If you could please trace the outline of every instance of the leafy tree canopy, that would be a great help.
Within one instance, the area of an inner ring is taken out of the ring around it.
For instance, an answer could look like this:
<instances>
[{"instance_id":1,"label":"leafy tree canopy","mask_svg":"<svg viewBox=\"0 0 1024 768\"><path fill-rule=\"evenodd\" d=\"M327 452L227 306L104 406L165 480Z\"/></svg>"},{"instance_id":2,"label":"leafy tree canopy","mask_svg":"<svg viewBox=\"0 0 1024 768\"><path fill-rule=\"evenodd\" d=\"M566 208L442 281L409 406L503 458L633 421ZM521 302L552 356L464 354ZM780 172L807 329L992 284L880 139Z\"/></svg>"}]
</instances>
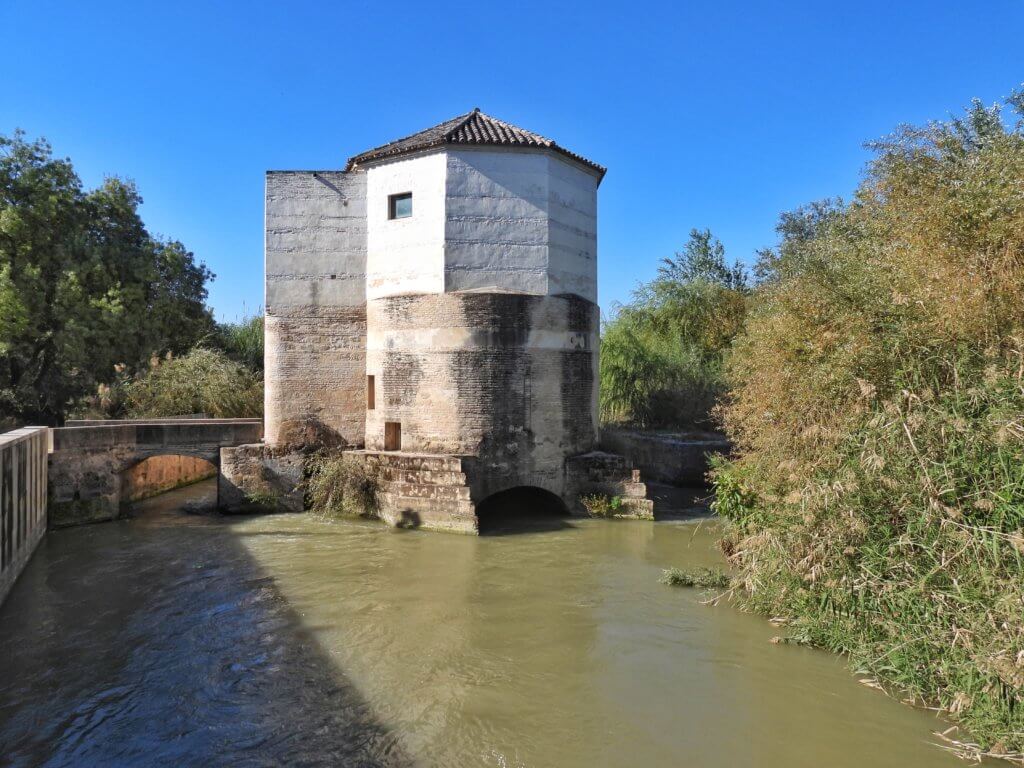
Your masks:
<instances>
[{"instance_id":1,"label":"leafy tree canopy","mask_svg":"<svg viewBox=\"0 0 1024 768\"><path fill-rule=\"evenodd\" d=\"M86 191L68 159L54 159L50 145L43 139L29 141L20 130L10 137L0 135L0 419L59 424L71 402L115 378L115 365L130 370L146 365L152 354L182 353L213 329L213 319L205 304L207 282L215 276L179 242L157 239L147 231L137 211L142 199L132 182L110 177L98 189Z\"/></svg>"},{"instance_id":2,"label":"leafy tree canopy","mask_svg":"<svg viewBox=\"0 0 1024 768\"><path fill-rule=\"evenodd\" d=\"M602 334L601 375L601 416L608 422L623 422L648 427L694 428L710 426L709 413L723 386L721 370L723 352L742 328L750 287L745 269L737 262L728 264L723 244L708 230L693 229L683 250L663 260L655 279L639 287L628 305L620 306L614 319L604 325Z\"/></svg>"}]
</instances>

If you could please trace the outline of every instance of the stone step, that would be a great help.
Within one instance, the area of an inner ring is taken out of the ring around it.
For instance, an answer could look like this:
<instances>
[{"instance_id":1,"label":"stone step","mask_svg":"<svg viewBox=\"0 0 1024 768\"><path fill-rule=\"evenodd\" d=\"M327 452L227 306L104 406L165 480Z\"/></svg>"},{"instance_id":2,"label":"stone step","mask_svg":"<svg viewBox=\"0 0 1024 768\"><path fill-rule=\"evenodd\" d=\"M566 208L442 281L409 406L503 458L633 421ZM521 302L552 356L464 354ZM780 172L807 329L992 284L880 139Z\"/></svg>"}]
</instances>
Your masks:
<instances>
[{"instance_id":1,"label":"stone step","mask_svg":"<svg viewBox=\"0 0 1024 768\"><path fill-rule=\"evenodd\" d=\"M462 467L460 457L450 456L402 453L398 452L363 452L368 463L389 469L412 471L450 472L462 472Z\"/></svg>"},{"instance_id":2,"label":"stone step","mask_svg":"<svg viewBox=\"0 0 1024 768\"><path fill-rule=\"evenodd\" d=\"M622 482L623 495L626 497L643 499L647 497L647 487L645 483L641 482Z\"/></svg>"},{"instance_id":3,"label":"stone step","mask_svg":"<svg viewBox=\"0 0 1024 768\"><path fill-rule=\"evenodd\" d=\"M467 500L441 500L434 498L396 496L385 492L381 494L380 515L385 521L398 527L423 527L439 530L449 530L463 532L474 532L478 529L474 503Z\"/></svg>"},{"instance_id":4,"label":"stone step","mask_svg":"<svg viewBox=\"0 0 1024 768\"><path fill-rule=\"evenodd\" d=\"M382 464L382 480L389 482L444 486L462 486L466 484L466 475L462 472L402 469Z\"/></svg>"},{"instance_id":5,"label":"stone step","mask_svg":"<svg viewBox=\"0 0 1024 768\"><path fill-rule=\"evenodd\" d=\"M384 481L381 485L381 490L395 497L410 498L420 498L440 500L470 500L470 488L464 485L444 485L394 482Z\"/></svg>"},{"instance_id":6,"label":"stone step","mask_svg":"<svg viewBox=\"0 0 1024 768\"><path fill-rule=\"evenodd\" d=\"M446 509L455 509L461 512L475 515L475 506L473 502L467 499L453 499L439 500L426 497L415 497L396 494L383 489L380 493L381 498L397 506L423 510L431 510L431 503L438 502Z\"/></svg>"}]
</instances>

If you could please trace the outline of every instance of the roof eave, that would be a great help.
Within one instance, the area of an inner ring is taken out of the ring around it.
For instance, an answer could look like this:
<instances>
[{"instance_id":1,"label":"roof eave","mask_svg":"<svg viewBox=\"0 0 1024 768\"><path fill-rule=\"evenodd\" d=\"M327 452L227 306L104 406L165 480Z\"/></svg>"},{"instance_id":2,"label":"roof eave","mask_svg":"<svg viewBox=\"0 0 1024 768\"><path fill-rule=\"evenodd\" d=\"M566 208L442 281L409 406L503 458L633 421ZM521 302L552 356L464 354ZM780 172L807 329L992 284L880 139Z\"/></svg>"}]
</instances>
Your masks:
<instances>
[{"instance_id":1,"label":"roof eave","mask_svg":"<svg viewBox=\"0 0 1024 768\"><path fill-rule=\"evenodd\" d=\"M607 172L606 168L556 144L548 146L541 145L519 146L497 143L476 142L472 143L456 143L444 141L437 141L416 147L366 153L349 158L343 170L349 172L379 161L393 160L401 157L421 154L443 148L448 149L484 149L495 148L513 152L518 150L537 151L549 151L586 169L596 173L599 185Z\"/></svg>"}]
</instances>

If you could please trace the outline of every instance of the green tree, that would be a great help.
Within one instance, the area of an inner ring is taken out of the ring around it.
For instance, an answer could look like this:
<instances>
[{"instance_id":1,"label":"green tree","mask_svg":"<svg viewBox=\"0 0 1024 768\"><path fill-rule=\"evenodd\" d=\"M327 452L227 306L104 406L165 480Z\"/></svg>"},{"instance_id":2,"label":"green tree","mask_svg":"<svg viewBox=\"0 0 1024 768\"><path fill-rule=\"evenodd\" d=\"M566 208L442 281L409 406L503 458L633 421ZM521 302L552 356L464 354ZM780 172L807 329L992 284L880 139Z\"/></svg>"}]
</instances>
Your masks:
<instances>
[{"instance_id":1,"label":"green tree","mask_svg":"<svg viewBox=\"0 0 1024 768\"><path fill-rule=\"evenodd\" d=\"M645 427L709 427L710 413L723 388L722 354L743 326L749 283L745 270L739 263L727 264L724 246L707 230L693 229L683 250L664 260L655 279L637 288L629 304L617 308L616 316L602 329L601 376L601 408L604 421L630 423Z\"/></svg>"},{"instance_id":2,"label":"green tree","mask_svg":"<svg viewBox=\"0 0 1024 768\"><path fill-rule=\"evenodd\" d=\"M206 305L206 284L214 275L178 242L158 240L148 233L137 211L142 199L132 183L111 177L95 190L85 191L69 160L54 158L49 144L43 139L28 141L21 131L10 137L0 136L0 403L0 418L53 424L61 422L70 403L115 378L115 364L134 370L144 365L153 354L184 352L214 327Z\"/></svg>"}]
</instances>

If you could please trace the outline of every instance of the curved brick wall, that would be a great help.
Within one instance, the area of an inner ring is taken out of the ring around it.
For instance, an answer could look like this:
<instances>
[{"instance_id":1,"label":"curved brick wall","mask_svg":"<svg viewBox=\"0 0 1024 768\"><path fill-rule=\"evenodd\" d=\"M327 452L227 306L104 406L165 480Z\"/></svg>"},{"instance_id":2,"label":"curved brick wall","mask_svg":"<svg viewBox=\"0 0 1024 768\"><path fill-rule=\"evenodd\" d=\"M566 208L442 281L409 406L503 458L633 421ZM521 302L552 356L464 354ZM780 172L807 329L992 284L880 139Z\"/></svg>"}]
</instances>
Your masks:
<instances>
[{"instance_id":1,"label":"curved brick wall","mask_svg":"<svg viewBox=\"0 0 1024 768\"><path fill-rule=\"evenodd\" d=\"M481 293L450 293L397 296L367 302L367 374L375 377L375 408L366 412L366 447L372 451L384 449L385 422L400 422L403 451L474 456L475 471L471 472L474 500L515 485L537 485L561 494L564 487L564 457L594 449L597 438L597 374L599 310L595 304L579 297Z\"/></svg>"}]
</instances>

